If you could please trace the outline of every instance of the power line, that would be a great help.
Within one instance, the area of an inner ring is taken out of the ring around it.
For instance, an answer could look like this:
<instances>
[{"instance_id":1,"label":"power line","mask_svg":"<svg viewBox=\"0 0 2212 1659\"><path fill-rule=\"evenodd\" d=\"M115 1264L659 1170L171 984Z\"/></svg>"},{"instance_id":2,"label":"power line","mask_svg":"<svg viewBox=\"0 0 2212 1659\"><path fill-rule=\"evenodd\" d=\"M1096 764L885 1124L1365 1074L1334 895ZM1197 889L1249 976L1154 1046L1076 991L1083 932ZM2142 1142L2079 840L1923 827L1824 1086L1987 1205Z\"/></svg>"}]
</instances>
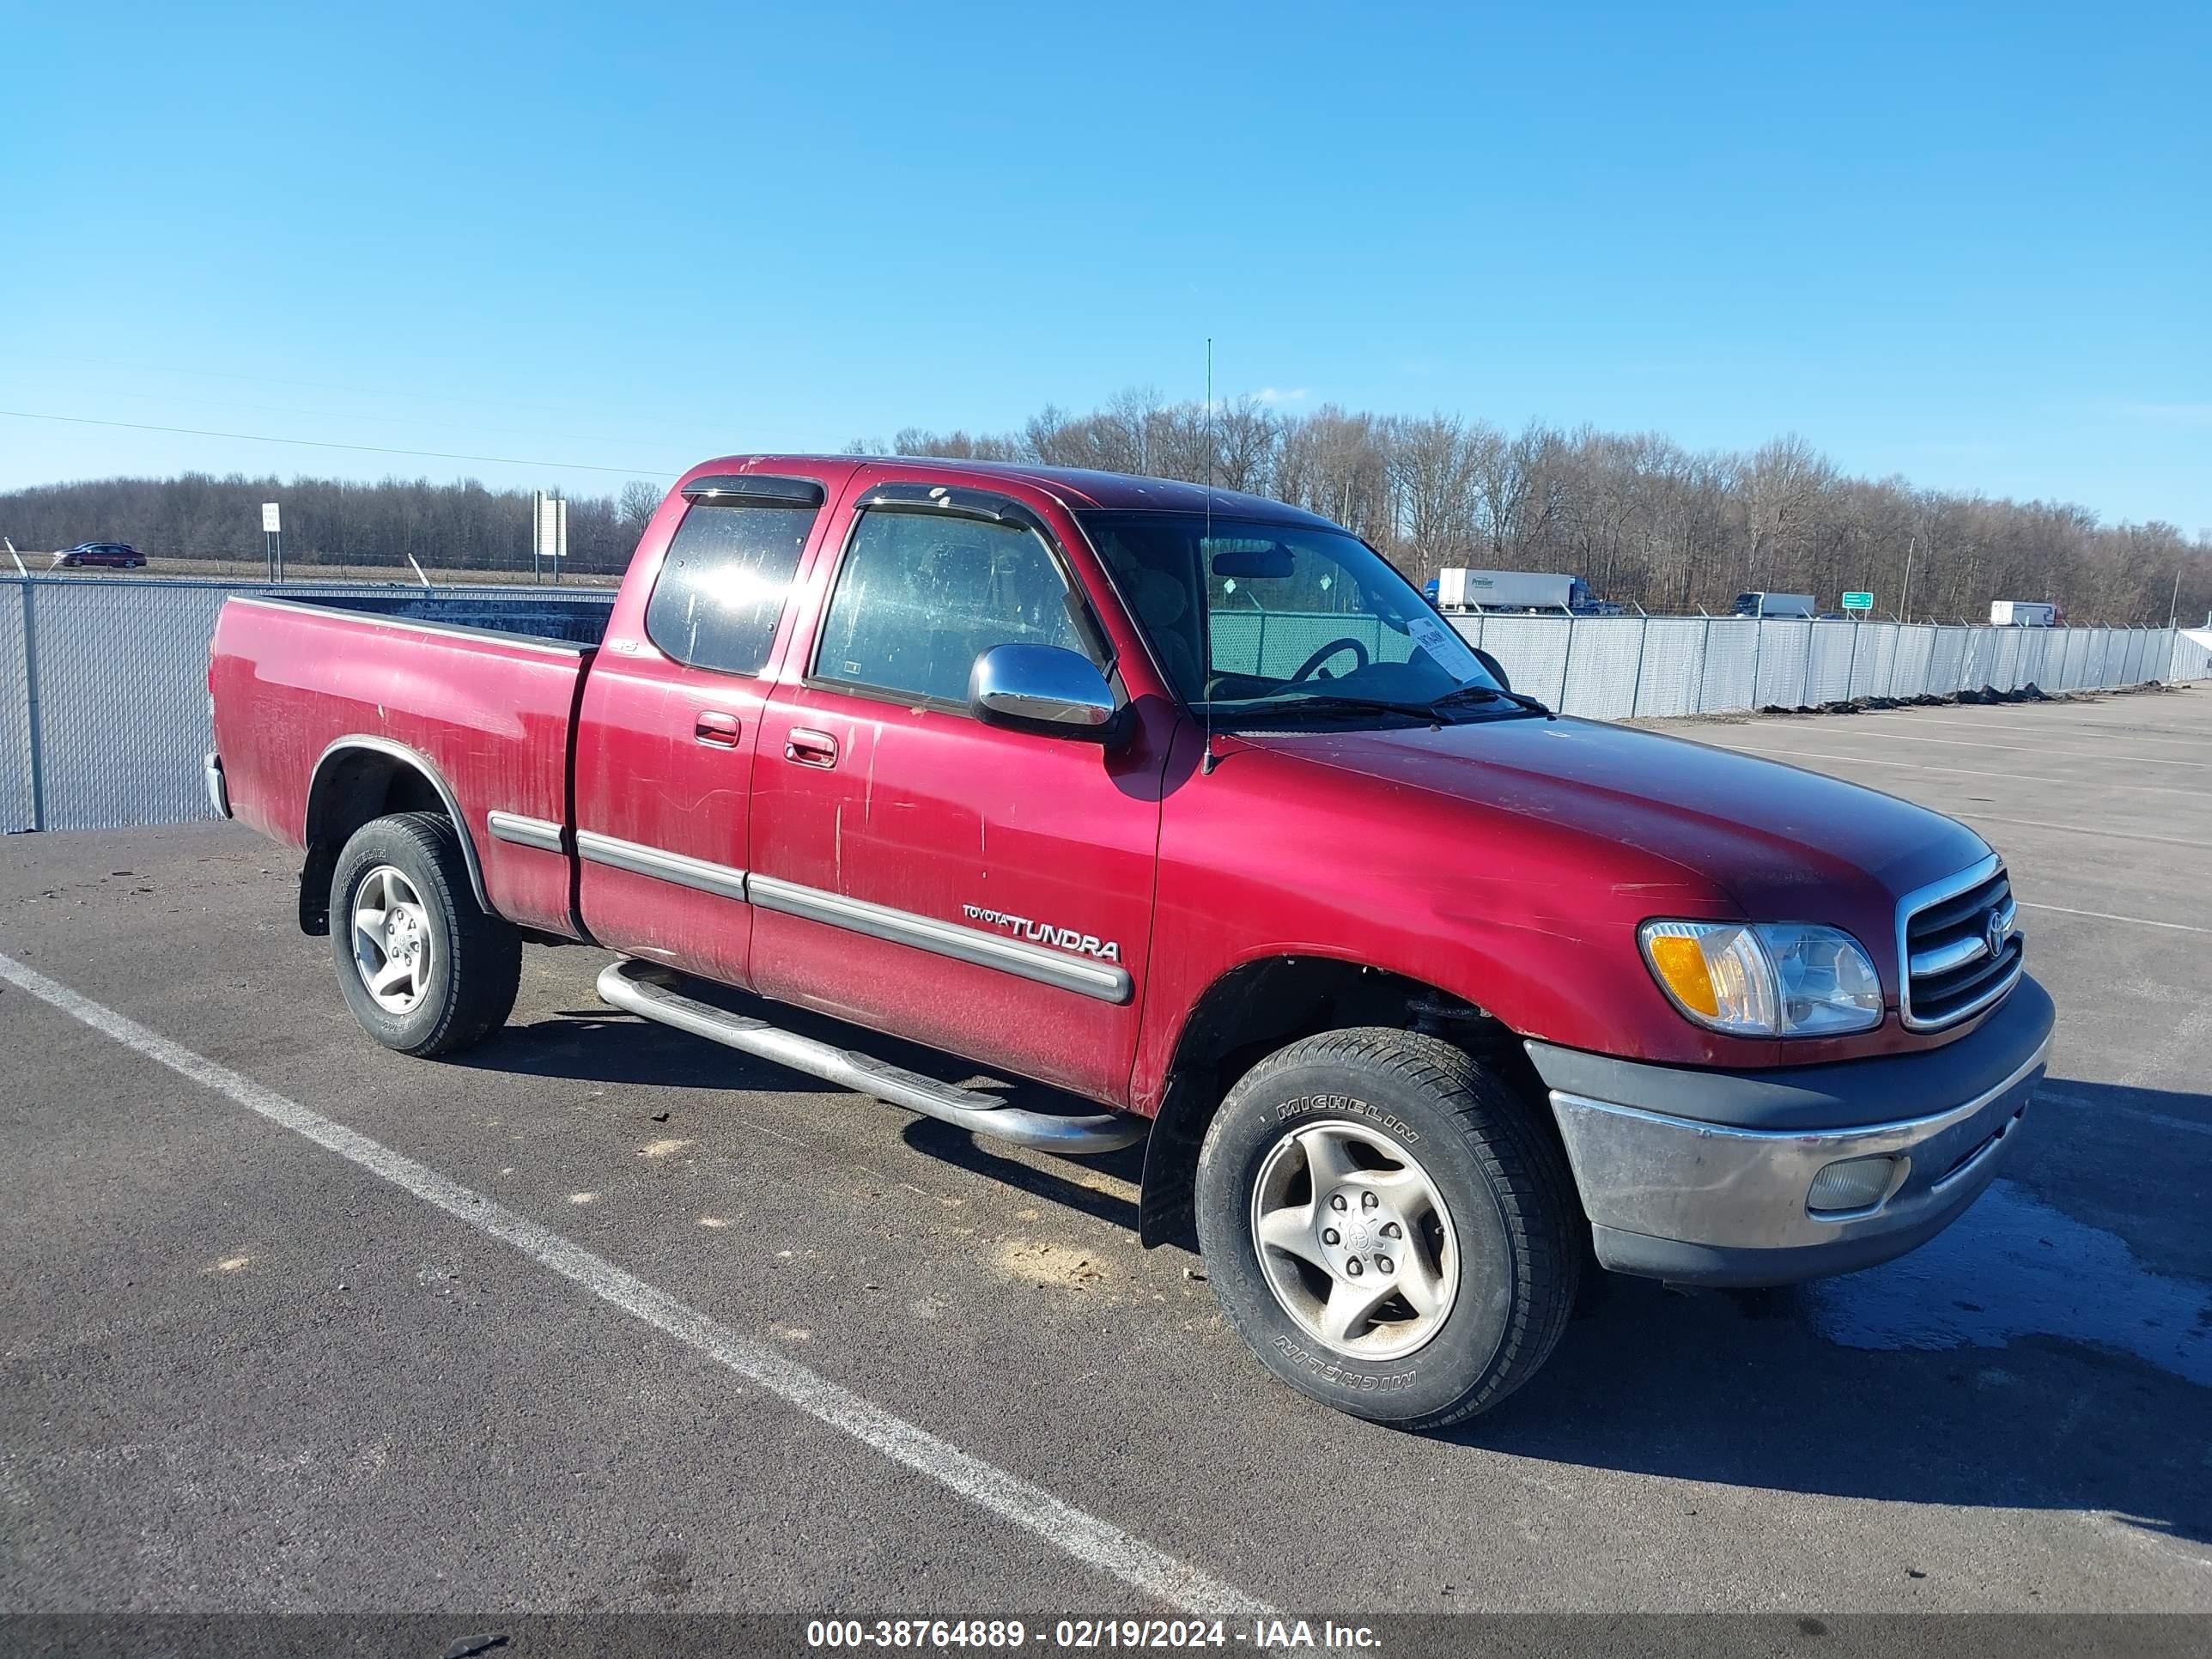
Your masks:
<instances>
[{"instance_id":1,"label":"power line","mask_svg":"<svg viewBox=\"0 0 2212 1659\"><path fill-rule=\"evenodd\" d=\"M556 470L587 471L639 477L673 477L680 475L655 469L641 469L366 445L210 430L23 411L0 410L0 416L240 441L427 459L438 459Z\"/></svg>"},{"instance_id":2,"label":"power line","mask_svg":"<svg viewBox=\"0 0 2212 1659\"><path fill-rule=\"evenodd\" d=\"M390 387L364 386L93 357L36 356L10 358L11 368L56 364L84 366L180 379L210 379L336 392L356 398L389 399L396 395ZM441 389L436 398L439 407L465 405L493 410L526 410L542 414L543 402L489 398L453 393ZM346 418L329 416L328 412L236 404L185 396L182 399L216 407L255 408L268 412L310 415L321 418ZM632 416L630 424L696 434L698 419L683 421ZM416 415L396 416L411 426L450 426L451 422L425 422Z\"/></svg>"}]
</instances>

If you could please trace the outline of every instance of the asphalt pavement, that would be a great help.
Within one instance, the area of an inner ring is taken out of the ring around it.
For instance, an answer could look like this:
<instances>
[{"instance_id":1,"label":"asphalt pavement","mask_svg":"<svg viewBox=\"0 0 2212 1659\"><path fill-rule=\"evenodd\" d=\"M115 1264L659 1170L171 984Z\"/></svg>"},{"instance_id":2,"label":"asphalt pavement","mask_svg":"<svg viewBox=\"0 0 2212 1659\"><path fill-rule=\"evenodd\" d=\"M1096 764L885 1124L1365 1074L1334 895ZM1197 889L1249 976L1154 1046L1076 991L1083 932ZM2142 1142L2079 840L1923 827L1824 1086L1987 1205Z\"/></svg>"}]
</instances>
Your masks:
<instances>
[{"instance_id":1,"label":"asphalt pavement","mask_svg":"<svg viewBox=\"0 0 2212 1659\"><path fill-rule=\"evenodd\" d=\"M2055 1066L2001 1182L1950 1233L1890 1267L1790 1291L1688 1296L1620 1279L1591 1299L1543 1376L1500 1410L1439 1437L1407 1435L1337 1416L1270 1382L1219 1316L1195 1257L1135 1243L1135 1152L1085 1163L1003 1149L599 1006L597 951L532 948L507 1030L450 1063L410 1060L371 1044L339 1000L327 942L296 932L293 856L226 823L0 840L0 1607L13 1611L621 1609L1056 1615L1264 1605L1321 1613L1495 1610L2212 1610L2212 1012L2201 967L2212 944L2212 688L2059 703L1671 724L1673 732L1836 774L1964 817L2006 854L2060 1022Z\"/></svg>"}]
</instances>

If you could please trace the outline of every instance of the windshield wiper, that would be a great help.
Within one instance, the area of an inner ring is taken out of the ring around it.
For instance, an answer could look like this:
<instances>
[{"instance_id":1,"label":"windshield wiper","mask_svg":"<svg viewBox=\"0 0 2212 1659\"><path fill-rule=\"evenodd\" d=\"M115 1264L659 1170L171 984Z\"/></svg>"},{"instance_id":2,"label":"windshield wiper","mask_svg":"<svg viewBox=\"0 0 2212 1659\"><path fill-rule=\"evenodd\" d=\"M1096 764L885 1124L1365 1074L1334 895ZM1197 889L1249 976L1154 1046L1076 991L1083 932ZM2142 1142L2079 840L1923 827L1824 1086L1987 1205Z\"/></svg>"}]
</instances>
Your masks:
<instances>
[{"instance_id":1,"label":"windshield wiper","mask_svg":"<svg viewBox=\"0 0 2212 1659\"><path fill-rule=\"evenodd\" d=\"M1447 722L1446 708L1455 702L1503 702L1550 719L1556 717L1547 705L1523 694L1488 687L1471 685L1455 689L1425 702L1329 694L1282 699L1265 697L1249 700L1244 708L1230 711L1231 718L1240 720L1310 714L1325 715L1395 714L1438 728Z\"/></svg>"},{"instance_id":2,"label":"windshield wiper","mask_svg":"<svg viewBox=\"0 0 2212 1659\"><path fill-rule=\"evenodd\" d=\"M1435 699L1429 706L1432 711L1459 700L1482 702L1504 701L1549 719L1556 719L1557 715L1549 707L1532 696L1504 689L1478 685L1468 685L1457 688Z\"/></svg>"},{"instance_id":3,"label":"windshield wiper","mask_svg":"<svg viewBox=\"0 0 2212 1659\"><path fill-rule=\"evenodd\" d=\"M1442 717L1432 704L1325 694L1290 699L1261 698L1250 700L1245 708L1233 711L1231 717L1238 720L1312 713L1328 714L1390 713L1414 719L1433 726L1442 724Z\"/></svg>"},{"instance_id":4,"label":"windshield wiper","mask_svg":"<svg viewBox=\"0 0 2212 1659\"><path fill-rule=\"evenodd\" d=\"M1428 708L1442 708L1446 703L1455 703L1462 699L1471 703L1510 703L1553 721L1559 717L1551 712L1551 707L1522 692L1510 692L1500 686L1461 686L1437 697Z\"/></svg>"}]
</instances>

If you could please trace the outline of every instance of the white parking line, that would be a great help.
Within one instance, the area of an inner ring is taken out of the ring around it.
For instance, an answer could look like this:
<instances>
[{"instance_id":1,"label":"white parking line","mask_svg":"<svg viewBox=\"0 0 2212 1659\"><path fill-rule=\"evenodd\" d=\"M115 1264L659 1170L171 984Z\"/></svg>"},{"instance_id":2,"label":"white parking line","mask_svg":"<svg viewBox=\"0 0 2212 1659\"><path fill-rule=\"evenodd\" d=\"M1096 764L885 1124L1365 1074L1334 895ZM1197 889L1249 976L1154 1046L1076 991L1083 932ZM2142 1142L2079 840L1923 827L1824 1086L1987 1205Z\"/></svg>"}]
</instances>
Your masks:
<instances>
[{"instance_id":1,"label":"white parking line","mask_svg":"<svg viewBox=\"0 0 2212 1659\"><path fill-rule=\"evenodd\" d=\"M1781 759L1820 758L1851 764L1919 770L1930 773L2088 787L2102 789L2180 794L2212 801L2212 792L2203 789L2031 775L1937 765L1788 748L1715 742L1707 745Z\"/></svg>"},{"instance_id":2,"label":"white parking line","mask_svg":"<svg viewBox=\"0 0 2212 1659\"><path fill-rule=\"evenodd\" d=\"M2021 908L2049 911L2073 915L2197 933L2212 934L2212 927L2179 923L2160 920L2135 917L2021 900L2016 900Z\"/></svg>"},{"instance_id":3,"label":"white parking line","mask_svg":"<svg viewBox=\"0 0 2212 1659\"><path fill-rule=\"evenodd\" d=\"M719 1322L536 1222L88 999L4 955L0 955L0 977L119 1043L323 1146L494 1238L708 1357L763 1389L1081 1561L1159 1601L1192 1613L1267 1616L1272 1607L993 1464L987 1463Z\"/></svg>"},{"instance_id":4,"label":"white parking line","mask_svg":"<svg viewBox=\"0 0 2212 1659\"><path fill-rule=\"evenodd\" d=\"M1973 811L1966 808L1947 809L1948 815L1972 823L1995 823L2038 828L2097 837L2179 847L2200 853L2205 844L2200 840L2157 836L2144 833L2101 830L2083 825L2027 819Z\"/></svg>"},{"instance_id":5,"label":"white parking line","mask_svg":"<svg viewBox=\"0 0 2212 1659\"><path fill-rule=\"evenodd\" d=\"M1950 746L1963 746L2035 753L2054 758L2074 760L2118 760L2129 764L2154 763L2212 769L2212 763L2156 757L2099 755L2053 749L2044 744L2015 743L2008 744L1910 735L1884 729L1880 732L1882 742L1906 741Z\"/></svg>"},{"instance_id":6,"label":"white parking line","mask_svg":"<svg viewBox=\"0 0 2212 1659\"><path fill-rule=\"evenodd\" d=\"M2045 776L1930 765L1916 763L1745 744L1715 743L1709 745L1781 758L1823 758L1844 763L1942 773L2059 784L2066 783L2069 780Z\"/></svg>"},{"instance_id":7,"label":"white parking line","mask_svg":"<svg viewBox=\"0 0 2212 1659\"><path fill-rule=\"evenodd\" d=\"M2145 741L2185 744L2203 750L2206 738L2164 734L2131 726L2051 719L2047 728L2054 732L2108 732ZM2012 729L2003 719L1979 720L1947 717L1899 714L1877 712L1876 717L1885 723L1941 724L1985 732Z\"/></svg>"}]
</instances>

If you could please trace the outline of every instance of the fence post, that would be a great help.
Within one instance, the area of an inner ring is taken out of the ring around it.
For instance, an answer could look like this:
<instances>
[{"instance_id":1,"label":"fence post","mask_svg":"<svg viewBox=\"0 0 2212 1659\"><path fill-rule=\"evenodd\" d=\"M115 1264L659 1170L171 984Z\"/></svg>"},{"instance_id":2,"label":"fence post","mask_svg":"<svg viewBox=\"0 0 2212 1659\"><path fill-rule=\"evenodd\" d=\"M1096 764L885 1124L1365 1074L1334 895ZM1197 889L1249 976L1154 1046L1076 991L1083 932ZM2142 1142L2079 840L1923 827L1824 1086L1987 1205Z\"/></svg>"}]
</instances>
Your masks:
<instances>
[{"instance_id":1,"label":"fence post","mask_svg":"<svg viewBox=\"0 0 2212 1659\"><path fill-rule=\"evenodd\" d=\"M1844 702L1850 702L1855 697L1856 665L1859 649L1859 635L1857 630L1865 624L1854 621L1852 645L1847 675Z\"/></svg>"},{"instance_id":2,"label":"fence post","mask_svg":"<svg viewBox=\"0 0 2212 1659\"><path fill-rule=\"evenodd\" d=\"M1752 712L1757 712L1760 707L1759 678L1763 649L1764 618L1754 619L1754 651L1753 672L1749 702Z\"/></svg>"},{"instance_id":3,"label":"fence post","mask_svg":"<svg viewBox=\"0 0 2212 1659\"><path fill-rule=\"evenodd\" d=\"M1629 719L1637 717L1640 701L1641 676L1648 640L1649 619L1648 616L1641 619L1637 660L1632 684L1632 706Z\"/></svg>"},{"instance_id":4,"label":"fence post","mask_svg":"<svg viewBox=\"0 0 2212 1659\"><path fill-rule=\"evenodd\" d=\"M31 798L31 830L42 832L46 827L39 664L36 644L35 608L33 581L27 576L20 580L26 687L27 726L29 750L29 778Z\"/></svg>"},{"instance_id":5,"label":"fence post","mask_svg":"<svg viewBox=\"0 0 2212 1659\"><path fill-rule=\"evenodd\" d=\"M1558 713L1567 714L1566 702L1569 688L1574 634L1575 617L1571 612L1567 619L1568 624L1566 642L1563 657L1561 685L1558 708Z\"/></svg>"},{"instance_id":6,"label":"fence post","mask_svg":"<svg viewBox=\"0 0 2212 1659\"><path fill-rule=\"evenodd\" d=\"M1698 673L1698 685L1694 712L1701 714L1705 710L1705 688L1709 670L1711 638L1712 618L1708 615L1705 620Z\"/></svg>"}]
</instances>

